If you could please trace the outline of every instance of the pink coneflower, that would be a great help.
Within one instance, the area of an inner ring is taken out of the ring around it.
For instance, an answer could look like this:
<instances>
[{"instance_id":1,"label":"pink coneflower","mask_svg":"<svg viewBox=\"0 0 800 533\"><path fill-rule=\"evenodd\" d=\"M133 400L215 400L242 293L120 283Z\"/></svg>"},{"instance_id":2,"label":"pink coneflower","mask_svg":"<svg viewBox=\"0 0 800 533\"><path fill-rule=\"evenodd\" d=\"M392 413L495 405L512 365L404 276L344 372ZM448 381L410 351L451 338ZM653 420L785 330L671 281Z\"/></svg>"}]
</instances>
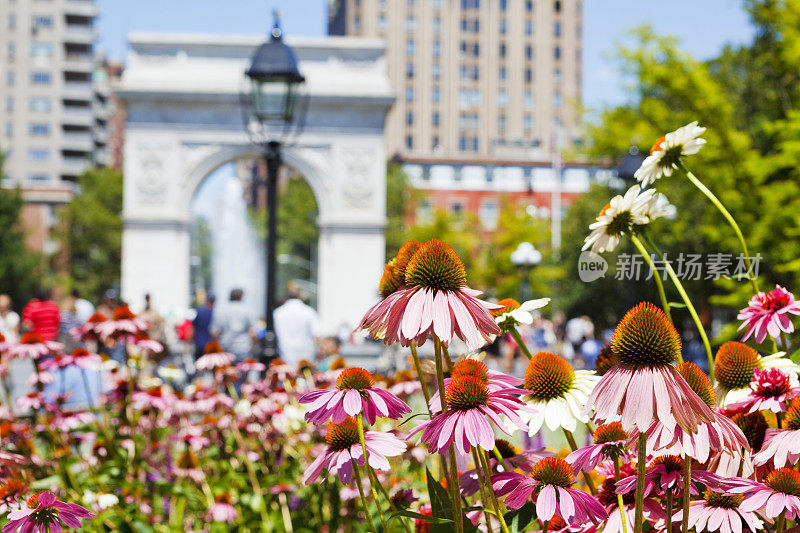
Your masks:
<instances>
[{"instance_id":1,"label":"pink coneflower","mask_svg":"<svg viewBox=\"0 0 800 533\"><path fill-rule=\"evenodd\" d=\"M495 446L503 459L503 461L510 470L521 470L524 472L530 472L535 464L545 457L551 456L554 454L543 449L537 450L528 450L520 452L509 442L503 439L495 439ZM466 471L459 476L459 485L464 496L471 496L477 493L480 488L478 476L476 469L471 469ZM500 461L490 454L489 462L491 474L500 473L502 466Z\"/></svg>"},{"instance_id":2,"label":"pink coneflower","mask_svg":"<svg viewBox=\"0 0 800 533\"><path fill-rule=\"evenodd\" d=\"M53 374L47 371L37 372L33 371L26 380L26 385L31 388L38 388L45 385L51 384L54 382L55 378Z\"/></svg>"},{"instance_id":3,"label":"pink coneflower","mask_svg":"<svg viewBox=\"0 0 800 533\"><path fill-rule=\"evenodd\" d=\"M101 340L116 339L122 336L142 334L146 332L149 326L147 321L136 316L125 303L114 309L112 319L96 324L94 330L98 335Z\"/></svg>"},{"instance_id":4,"label":"pink coneflower","mask_svg":"<svg viewBox=\"0 0 800 533\"><path fill-rule=\"evenodd\" d=\"M219 343L215 341L211 341L205 345L202 356L198 358L195 364L195 368L199 371L212 371L218 368L226 367L231 365L235 359L235 355L225 352Z\"/></svg>"},{"instance_id":5,"label":"pink coneflower","mask_svg":"<svg viewBox=\"0 0 800 533\"><path fill-rule=\"evenodd\" d=\"M608 459L617 459L621 457L627 459L628 454L625 448L627 434L618 421L596 427L594 434L594 444L575 450L566 457L566 461L570 464L574 471L592 472L601 461Z\"/></svg>"},{"instance_id":6,"label":"pink coneflower","mask_svg":"<svg viewBox=\"0 0 800 533\"><path fill-rule=\"evenodd\" d=\"M776 413L784 412L786 408L786 402L797 396L800 389L792 386L789 375L776 368L766 370L756 369L753 375L753 380L750 385L749 395L742 400L730 406L733 409L749 412L754 412L760 410Z\"/></svg>"},{"instance_id":7,"label":"pink coneflower","mask_svg":"<svg viewBox=\"0 0 800 533\"><path fill-rule=\"evenodd\" d=\"M763 523L755 512L742 510L740 505L743 499L742 495L728 495L707 489L702 500L690 502L688 518L688 529L694 528L697 533L719 531L723 533L729 533L745 531L758 531L762 529ZM674 521L680 521L682 512L674 515Z\"/></svg>"},{"instance_id":8,"label":"pink coneflower","mask_svg":"<svg viewBox=\"0 0 800 533\"><path fill-rule=\"evenodd\" d=\"M703 371L694 363L686 362L675 367L691 388L713 412L714 419L711 423L704 422L699 424L695 432L685 431L673 421L666 424L655 420L647 431L647 454L651 456L658 455L666 455L689 456L702 463L707 461L712 451L716 452L741 455L742 451L749 451L750 447L745 436L736 424L723 414L713 411L715 404L715 394L713 386ZM638 444L636 435L631 435L628 440L628 446L636 451Z\"/></svg>"},{"instance_id":9,"label":"pink coneflower","mask_svg":"<svg viewBox=\"0 0 800 533\"><path fill-rule=\"evenodd\" d=\"M73 363L73 358L69 355L59 353L50 358L44 360L40 362L38 366L44 370L55 371L71 366Z\"/></svg>"},{"instance_id":10,"label":"pink coneflower","mask_svg":"<svg viewBox=\"0 0 800 533\"><path fill-rule=\"evenodd\" d=\"M160 353L164 350L163 345L159 342L150 338L149 336L143 333L140 333L133 336L132 343L139 348L150 352L155 354Z\"/></svg>"},{"instance_id":11,"label":"pink coneflower","mask_svg":"<svg viewBox=\"0 0 800 533\"><path fill-rule=\"evenodd\" d=\"M190 479L197 483L202 483L206 476L200 467L199 460L190 447L186 447L179 456L172 471L176 476Z\"/></svg>"},{"instance_id":12,"label":"pink coneflower","mask_svg":"<svg viewBox=\"0 0 800 533\"><path fill-rule=\"evenodd\" d=\"M310 403L305 419L315 424L321 424L330 419L335 424L342 423L349 415L354 417L362 413L369 424L374 424L378 416L397 419L411 412L411 408L404 402L392 394L382 389L374 387L375 383L373 378L369 372L362 368L350 368L343 371L339 376L336 383L336 389L319 389L303 394L299 399L299 403Z\"/></svg>"},{"instance_id":13,"label":"pink coneflower","mask_svg":"<svg viewBox=\"0 0 800 533\"><path fill-rule=\"evenodd\" d=\"M589 521L597 523L608 518L608 514L598 500L584 491L571 488L574 481L574 474L568 463L562 459L548 456L537 463L529 475L512 472L498 474L492 477L492 486L498 497L505 497L505 504L512 509L520 509L530 498L536 506L537 517L541 520L548 521L557 516L569 524L581 524Z\"/></svg>"},{"instance_id":14,"label":"pink coneflower","mask_svg":"<svg viewBox=\"0 0 800 533\"><path fill-rule=\"evenodd\" d=\"M526 392L520 389L510 388L490 391L485 381L475 375L465 374L452 380L445 393L446 404L448 408L445 412L437 414L430 420L419 423L409 436L422 432L421 441L428 445L430 451L446 454L451 445L455 440L455 449L462 455L468 455L472 447L480 447L487 451L494 450L495 440L491 422L507 434L511 434L501 418L502 414L506 416L510 424L524 431L526 427L517 411L527 408L524 403L514 396Z\"/></svg>"},{"instance_id":15,"label":"pink coneflower","mask_svg":"<svg viewBox=\"0 0 800 533\"><path fill-rule=\"evenodd\" d=\"M684 461L681 457L664 455L654 459L647 468L644 481L644 496L654 495L663 496L667 490L682 492L684 485L683 479L684 467ZM718 475L702 470L693 468L691 472L691 494L698 494L695 483L696 481L708 486L719 488L721 481ZM633 475L620 480L616 485L616 492L620 494L631 492L636 488L637 476Z\"/></svg>"},{"instance_id":16,"label":"pink coneflower","mask_svg":"<svg viewBox=\"0 0 800 533\"><path fill-rule=\"evenodd\" d=\"M25 410L29 409L32 410L37 410L43 407L45 403L44 398L41 392L32 392L22 396L18 397L16 400L17 406L21 409Z\"/></svg>"},{"instance_id":17,"label":"pink coneflower","mask_svg":"<svg viewBox=\"0 0 800 533\"><path fill-rule=\"evenodd\" d=\"M622 495L625 523L623 527L622 514L620 510L617 495L615 491L615 480L613 471L609 473L611 477L607 477L600 486L597 498L609 514L608 518L603 527L603 533L629 533L634 531L635 506L635 499L633 491ZM664 531L666 516L661 503L654 498L645 497L643 501L643 518L653 526L654 531ZM635 472L629 464L623 464L620 470L622 476Z\"/></svg>"},{"instance_id":18,"label":"pink coneflower","mask_svg":"<svg viewBox=\"0 0 800 533\"><path fill-rule=\"evenodd\" d=\"M341 424L330 423L327 428L325 439L328 446L324 453L318 457L314 461L304 473L304 484L308 485L318 478L323 469L327 469L329 474L334 472L346 486L351 483L353 472L353 461L362 466L365 465L356 422L352 417L347 417ZM406 449L406 444L389 433L374 431L366 431L364 436L370 466L377 470L390 470L390 465L386 457L401 455Z\"/></svg>"},{"instance_id":19,"label":"pink coneflower","mask_svg":"<svg viewBox=\"0 0 800 533\"><path fill-rule=\"evenodd\" d=\"M0 484L0 512L5 513L13 509L20 508L20 504L23 500L23 496L28 488L26 483L19 479L13 478L9 478Z\"/></svg>"},{"instance_id":20,"label":"pink coneflower","mask_svg":"<svg viewBox=\"0 0 800 533\"><path fill-rule=\"evenodd\" d=\"M39 492L28 499L27 506L21 509L11 511L8 516L9 522L3 526L2 533L13 533L18 531L34 533L38 532L45 533L51 532L56 533L62 530L62 524L75 529L81 529L81 519L94 517L95 515L80 505L58 501L51 492Z\"/></svg>"},{"instance_id":21,"label":"pink coneflower","mask_svg":"<svg viewBox=\"0 0 800 533\"><path fill-rule=\"evenodd\" d=\"M212 522L223 523L227 523L231 524L235 522L238 517L238 513L234 506L231 503L231 496L227 493L223 493L215 498L215 502L207 512L207 519Z\"/></svg>"},{"instance_id":22,"label":"pink coneflower","mask_svg":"<svg viewBox=\"0 0 800 533\"><path fill-rule=\"evenodd\" d=\"M736 478L726 480L727 494L740 494L745 495L739 506L740 511L750 512L757 511L770 520L774 519L784 513L787 520L795 520L800 514L800 473L790 468L785 467L770 472L762 483L748 479Z\"/></svg>"},{"instance_id":23,"label":"pink coneflower","mask_svg":"<svg viewBox=\"0 0 800 533\"><path fill-rule=\"evenodd\" d=\"M83 369L92 368L102 364L103 360L101 356L84 348L76 348L70 355L75 365Z\"/></svg>"},{"instance_id":24,"label":"pink coneflower","mask_svg":"<svg viewBox=\"0 0 800 533\"><path fill-rule=\"evenodd\" d=\"M768 333L773 338L779 337L781 331L788 333L794 332L794 327L788 314L800 315L800 302L795 301L794 294L777 284L775 289L767 293L759 292L749 301L748 306L740 311L736 318L744 321L737 330L748 329L741 341L745 341L753 335L757 343L762 343Z\"/></svg>"},{"instance_id":25,"label":"pink coneflower","mask_svg":"<svg viewBox=\"0 0 800 533\"><path fill-rule=\"evenodd\" d=\"M95 329L98 324L105 322L109 319L101 313L93 313L84 324L70 330L70 334L77 340L82 340L86 341L99 339Z\"/></svg>"},{"instance_id":26,"label":"pink coneflower","mask_svg":"<svg viewBox=\"0 0 800 533\"><path fill-rule=\"evenodd\" d=\"M62 344L51 341L45 341L40 334L34 331L29 331L22 334L18 342L7 346L6 351L8 355L11 359L18 358L30 358L35 360L47 355L60 353L63 348Z\"/></svg>"},{"instance_id":27,"label":"pink coneflower","mask_svg":"<svg viewBox=\"0 0 800 533\"><path fill-rule=\"evenodd\" d=\"M29 460L23 456L18 454L2 451L0 451L0 477L5 478L10 478L18 474L22 467L28 464Z\"/></svg>"},{"instance_id":28,"label":"pink coneflower","mask_svg":"<svg viewBox=\"0 0 800 533\"><path fill-rule=\"evenodd\" d=\"M243 373L247 373L253 371L258 372L262 372L266 370L266 365L254 359L245 359L245 360L237 364L236 367L239 371Z\"/></svg>"},{"instance_id":29,"label":"pink coneflower","mask_svg":"<svg viewBox=\"0 0 800 533\"><path fill-rule=\"evenodd\" d=\"M753 463L758 466L772 463L776 468L796 464L800 458L800 398L796 398L791 401L785 417L785 430L770 428L766 429L762 449L753 456Z\"/></svg>"},{"instance_id":30,"label":"pink coneflower","mask_svg":"<svg viewBox=\"0 0 800 533\"><path fill-rule=\"evenodd\" d=\"M466 286L466 271L460 258L450 246L441 240L435 239L425 243L414 253L405 270L406 287L394 292L367 311L359 327L369 331L373 337L382 339L388 344L399 341L404 346L413 343L422 346L433 334L445 345L449 344L454 335L463 340L471 350L478 349L501 331L488 310L499 307L478 299L479 292Z\"/></svg>"},{"instance_id":31,"label":"pink coneflower","mask_svg":"<svg viewBox=\"0 0 800 533\"><path fill-rule=\"evenodd\" d=\"M680 336L670 321L663 312L651 303L643 302L629 311L618 324L612 339L612 349L619 362L606 373L592 391L584 411L595 408L595 419L601 423L620 421L624 430L646 432L654 419L666 425L675 423L686 431L693 433L701 422L713 422L714 415L707 405L699 398L672 364L680 352Z\"/></svg>"},{"instance_id":32,"label":"pink coneflower","mask_svg":"<svg viewBox=\"0 0 800 533\"><path fill-rule=\"evenodd\" d=\"M482 362L475 359L468 358L461 361L454 366L450 377L444 379L445 390L455 378L465 375L472 375L479 378L486 384L489 391L493 392L505 389L517 387L523 383L522 379L502 373L498 371L490 369ZM429 404L429 408L433 414L441 411L441 402L438 389L432 395Z\"/></svg>"},{"instance_id":33,"label":"pink coneflower","mask_svg":"<svg viewBox=\"0 0 800 533\"><path fill-rule=\"evenodd\" d=\"M161 386L149 387L146 391L137 391L133 393L131 397L133 408L139 410L150 408L160 411L165 410L174 398L170 393L164 393Z\"/></svg>"}]
</instances>

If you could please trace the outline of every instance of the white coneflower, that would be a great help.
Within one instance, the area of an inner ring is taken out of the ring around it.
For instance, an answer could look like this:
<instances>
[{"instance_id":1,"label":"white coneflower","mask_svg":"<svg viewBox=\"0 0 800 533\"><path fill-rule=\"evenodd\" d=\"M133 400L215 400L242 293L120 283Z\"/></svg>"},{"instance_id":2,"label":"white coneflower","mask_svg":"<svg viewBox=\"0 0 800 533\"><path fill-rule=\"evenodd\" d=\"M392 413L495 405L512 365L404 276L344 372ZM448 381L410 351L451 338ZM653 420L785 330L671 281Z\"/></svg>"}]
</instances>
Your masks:
<instances>
[{"instance_id":1,"label":"white coneflower","mask_svg":"<svg viewBox=\"0 0 800 533\"><path fill-rule=\"evenodd\" d=\"M683 156L697 153L707 141L699 137L705 132L706 128L697 126L699 122L695 121L691 123L665 135L654 143L648 156L633 176L642 183L644 188L663 176L670 176Z\"/></svg>"},{"instance_id":2,"label":"white coneflower","mask_svg":"<svg viewBox=\"0 0 800 533\"><path fill-rule=\"evenodd\" d=\"M583 251L591 248L592 252L598 253L612 251L618 245L621 235L633 231L634 227L648 224L651 220L651 215L655 208L653 202L656 195L655 191L651 189L641 190L640 185L634 185L623 195L617 195L601 210L595 222L589 226L591 233L586 237Z\"/></svg>"},{"instance_id":3,"label":"white coneflower","mask_svg":"<svg viewBox=\"0 0 800 533\"><path fill-rule=\"evenodd\" d=\"M521 304L515 300L510 298L506 298L497 302L502 308L489 311L502 331L506 331L520 324L529 325L533 323L534 319L533 311L541 308L545 306L550 302L550 298L542 298L526 301Z\"/></svg>"}]
</instances>

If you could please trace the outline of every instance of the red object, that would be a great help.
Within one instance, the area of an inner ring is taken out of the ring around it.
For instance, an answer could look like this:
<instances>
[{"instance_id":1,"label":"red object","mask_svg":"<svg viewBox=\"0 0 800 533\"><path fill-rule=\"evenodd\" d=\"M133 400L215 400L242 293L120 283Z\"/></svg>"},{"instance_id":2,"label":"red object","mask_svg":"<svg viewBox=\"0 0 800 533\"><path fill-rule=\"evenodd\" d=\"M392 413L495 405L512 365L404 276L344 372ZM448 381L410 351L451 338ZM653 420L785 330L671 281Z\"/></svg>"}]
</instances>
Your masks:
<instances>
[{"instance_id":1,"label":"red object","mask_svg":"<svg viewBox=\"0 0 800 533\"><path fill-rule=\"evenodd\" d=\"M60 322L60 311L58 306L53 300L40 300L34 299L25 306L22 316L22 321L33 323L32 330L39 334L46 341L54 341L58 334Z\"/></svg>"},{"instance_id":2,"label":"red object","mask_svg":"<svg viewBox=\"0 0 800 533\"><path fill-rule=\"evenodd\" d=\"M192 339L192 335L193 329L191 321L187 319L183 321L176 325L176 330L179 340L184 341L188 341Z\"/></svg>"}]
</instances>

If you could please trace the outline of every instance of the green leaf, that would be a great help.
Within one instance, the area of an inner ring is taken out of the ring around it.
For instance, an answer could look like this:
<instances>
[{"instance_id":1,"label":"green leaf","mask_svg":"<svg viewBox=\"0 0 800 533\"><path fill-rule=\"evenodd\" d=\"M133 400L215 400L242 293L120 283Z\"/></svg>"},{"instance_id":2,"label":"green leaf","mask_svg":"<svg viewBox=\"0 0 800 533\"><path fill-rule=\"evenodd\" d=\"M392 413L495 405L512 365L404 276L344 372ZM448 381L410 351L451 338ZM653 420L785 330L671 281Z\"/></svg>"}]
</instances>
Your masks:
<instances>
[{"instance_id":1,"label":"green leaf","mask_svg":"<svg viewBox=\"0 0 800 533\"><path fill-rule=\"evenodd\" d=\"M452 507L449 495L446 489L434 478L429 469L426 469L427 482L427 486L432 509L432 515L436 517L452 519Z\"/></svg>"},{"instance_id":2,"label":"green leaf","mask_svg":"<svg viewBox=\"0 0 800 533\"><path fill-rule=\"evenodd\" d=\"M796 362L800 361L800 349L799 349L795 351L788 357L794 362Z\"/></svg>"},{"instance_id":3,"label":"green leaf","mask_svg":"<svg viewBox=\"0 0 800 533\"><path fill-rule=\"evenodd\" d=\"M535 507L531 501L528 501L519 509L507 513L504 518L511 532L512 533L521 533L526 530L528 526L533 520L535 516Z\"/></svg>"},{"instance_id":4,"label":"green leaf","mask_svg":"<svg viewBox=\"0 0 800 533\"><path fill-rule=\"evenodd\" d=\"M669 302L669 304L668 304L670 308L685 308L687 307L685 303L679 302Z\"/></svg>"},{"instance_id":5,"label":"green leaf","mask_svg":"<svg viewBox=\"0 0 800 533\"><path fill-rule=\"evenodd\" d=\"M454 522L450 519L436 517L425 515L415 512L408 510L399 510L394 512L390 515L389 519L401 517L406 517L421 520L433 524L438 524L450 523Z\"/></svg>"}]
</instances>

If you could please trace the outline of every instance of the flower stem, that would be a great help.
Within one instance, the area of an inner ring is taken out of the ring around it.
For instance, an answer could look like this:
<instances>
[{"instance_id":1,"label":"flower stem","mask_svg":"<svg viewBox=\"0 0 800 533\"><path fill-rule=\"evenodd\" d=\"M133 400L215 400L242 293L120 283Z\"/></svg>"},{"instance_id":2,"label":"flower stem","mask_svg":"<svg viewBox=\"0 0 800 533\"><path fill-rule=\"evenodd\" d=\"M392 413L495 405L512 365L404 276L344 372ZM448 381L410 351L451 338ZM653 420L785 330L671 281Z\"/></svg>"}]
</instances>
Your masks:
<instances>
[{"instance_id":1,"label":"flower stem","mask_svg":"<svg viewBox=\"0 0 800 533\"><path fill-rule=\"evenodd\" d=\"M622 529L623 533L628 533L627 524L627 520L625 514L625 510L623 498L622 494L616 494L617 502L618 507L620 512L620 520L622 525ZM614 476L615 482L620 481L620 473L619 458L615 456L613 459L615 478Z\"/></svg>"},{"instance_id":2,"label":"flower stem","mask_svg":"<svg viewBox=\"0 0 800 533\"><path fill-rule=\"evenodd\" d=\"M779 412L777 414L776 412L776 417L777 429L782 429L783 413Z\"/></svg>"},{"instance_id":3,"label":"flower stem","mask_svg":"<svg viewBox=\"0 0 800 533\"><path fill-rule=\"evenodd\" d=\"M506 462L499 450L497 446L495 446L493 450L493 453L497 461L502 465L505 472L510 472L510 471Z\"/></svg>"},{"instance_id":4,"label":"flower stem","mask_svg":"<svg viewBox=\"0 0 800 533\"><path fill-rule=\"evenodd\" d=\"M655 281L664 312L669 320L672 321L669 303L664 290L663 281L660 274L653 263L652 258L640 240L633 233L630 236L632 242L639 251L650 268Z\"/></svg>"},{"instance_id":5,"label":"flower stem","mask_svg":"<svg viewBox=\"0 0 800 533\"><path fill-rule=\"evenodd\" d=\"M451 443L449 450L450 466L449 464L449 479L448 486L453 506L453 517L456 533L463 533L463 517L455 453L454 443ZM442 414L446 411L446 393L444 383L444 378L442 356L442 348L440 340L434 336L435 359L437 375L437 383L440 395L441 409Z\"/></svg>"},{"instance_id":6,"label":"flower stem","mask_svg":"<svg viewBox=\"0 0 800 533\"><path fill-rule=\"evenodd\" d=\"M687 456L684 456L684 480L682 508L682 533L688 533L689 506L691 493L691 457Z\"/></svg>"},{"instance_id":7,"label":"flower stem","mask_svg":"<svg viewBox=\"0 0 800 533\"><path fill-rule=\"evenodd\" d=\"M753 276L752 266L746 242L740 229L734 218L717 197L696 177L681 163L677 163L689 180L714 204L730 225L734 231L741 245L743 251L745 263L747 267L747 276L752 286L754 293L759 293L757 282Z\"/></svg>"},{"instance_id":8,"label":"flower stem","mask_svg":"<svg viewBox=\"0 0 800 533\"><path fill-rule=\"evenodd\" d=\"M783 346L783 350L789 353L790 347L787 337L784 331L781 331L780 334L781 341Z\"/></svg>"},{"instance_id":9,"label":"flower stem","mask_svg":"<svg viewBox=\"0 0 800 533\"><path fill-rule=\"evenodd\" d=\"M430 393L424 375L418 355L416 347L413 343L409 345L410 347L415 368L421 385L421 389L426 403L426 407L430 411L429 402L430 404Z\"/></svg>"},{"instance_id":10,"label":"flower stem","mask_svg":"<svg viewBox=\"0 0 800 533\"><path fill-rule=\"evenodd\" d=\"M363 488L361 479L361 475L358 467L355 461L352 461L353 470L354 470L353 474L359 493L362 505L364 509L367 519L370 531L373 533L377 533L371 517L369 509Z\"/></svg>"},{"instance_id":11,"label":"flower stem","mask_svg":"<svg viewBox=\"0 0 800 533\"><path fill-rule=\"evenodd\" d=\"M780 533L784 530L785 522L785 515L782 513L779 517L777 523L776 529L776 533Z\"/></svg>"},{"instance_id":12,"label":"flower stem","mask_svg":"<svg viewBox=\"0 0 800 533\"><path fill-rule=\"evenodd\" d=\"M376 480L370 476L371 468L368 461L368 453L365 441L365 437L362 416L363 415L359 413L356 418L360 444L361 444L365 468L370 485L373 498L378 508L380 520L384 531L388 531L388 526L385 519L375 486Z\"/></svg>"},{"instance_id":13,"label":"flower stem","mask_svg":"<svg viewBox=\"0 0 800 533\"><path fill-rule=\"evenodd\" d=\"M491 499L492 504L497 515L500 525L502 533L509 533L508 527L504 519L503 513L501 512L500 505L491 484L491 467L486 452L481 448L476 448L480 458L487 482L487 489Z\"/></svg>"},{"instance_id":14,"label":"flower stem","mask_svg":"<svg viewBox=\"0 0 800 533\"><path fill-rule=\"evenodd\" d=\"M646 457L646 433L639 430L638 445L637 480L635 498L634 533L642 533L643 525L643 511L644 489Z\"/></svg>"},{"instance_id":15,"label":"flower stem","mask_svg":"<svg viewBox=\"0 0 800 533\"><path fill-rule=\"evenodd\" d=\"M578 448L577 444L572 433L566 429L562 427L563 432L572 451L576 451ZM584 471L583 474L587 486L591 494L595 495L597 491L596 487L589 473Z\"/></svg>"},{"instance_id":16,"label":"flower stem","mask_svg":"<svg viewBox=\"0 0 800 533\"><path fill-rule=\"evenodd\" d=\"M279 492L278 497L279 503L281 510L282 519L286 533L293 533L293 526L290 511L286 497L285 492Z\"/></svg>"},{"instance_id":17,"label":"flower stem","mask_svg":"<svg viewBox=\"0 0 800 533\"><path fill-rule=\"evenodd\" d=\"M697 328L705 348L709 365L709 377L713 385L715 383L714 368L714 359L710 344L704 328L695 309L684 288L669 262L665 258L658 248L647 235L643 234L644 239L656 253L665 265L668 276L678 291L688 310Z\"/></svg>"},{"instance_id":18,"label":"flower stem","mask_svg":"<svg viewBox=\"0 0 800 533\"><path fill-rule=\"evenodd\" d=\"M672 533L672 525L673 503L673 497L672 490L667 490L666 495L666 515L667 529L667 533Z\"/></svg>"},{"instance_id":19,"label":"flower stem","mask_svg":"<svg viewBox=\"0 0 800 533\"><path fill-rule=\"evenodd\" d=\"M488 486L491 491L491 481L490 479L491 473L482 474L481 463L478 450L473 446L472 452L476 473L478 477L478 482L481 493L481 497L484 508L484 514L487 527L487 531L491 531L492 529L490 518L490 513L486 510L486 506L490 503L490 498L486 491ZM486 481L487 477L489 481L487 485Z\"/></svg>"},{"instance_id":20,"label":"flower stem","mask_svg":"<svg viewBox=\"0 0 800 533\"><path fill-rule=\"evenodd\" d=\"M509 331L512 336L520 348L523 354L530 360L533 357L530 351L523 341L521 336L519 332L516 327L511 327Z\"/></svg>"}]
</instances>

